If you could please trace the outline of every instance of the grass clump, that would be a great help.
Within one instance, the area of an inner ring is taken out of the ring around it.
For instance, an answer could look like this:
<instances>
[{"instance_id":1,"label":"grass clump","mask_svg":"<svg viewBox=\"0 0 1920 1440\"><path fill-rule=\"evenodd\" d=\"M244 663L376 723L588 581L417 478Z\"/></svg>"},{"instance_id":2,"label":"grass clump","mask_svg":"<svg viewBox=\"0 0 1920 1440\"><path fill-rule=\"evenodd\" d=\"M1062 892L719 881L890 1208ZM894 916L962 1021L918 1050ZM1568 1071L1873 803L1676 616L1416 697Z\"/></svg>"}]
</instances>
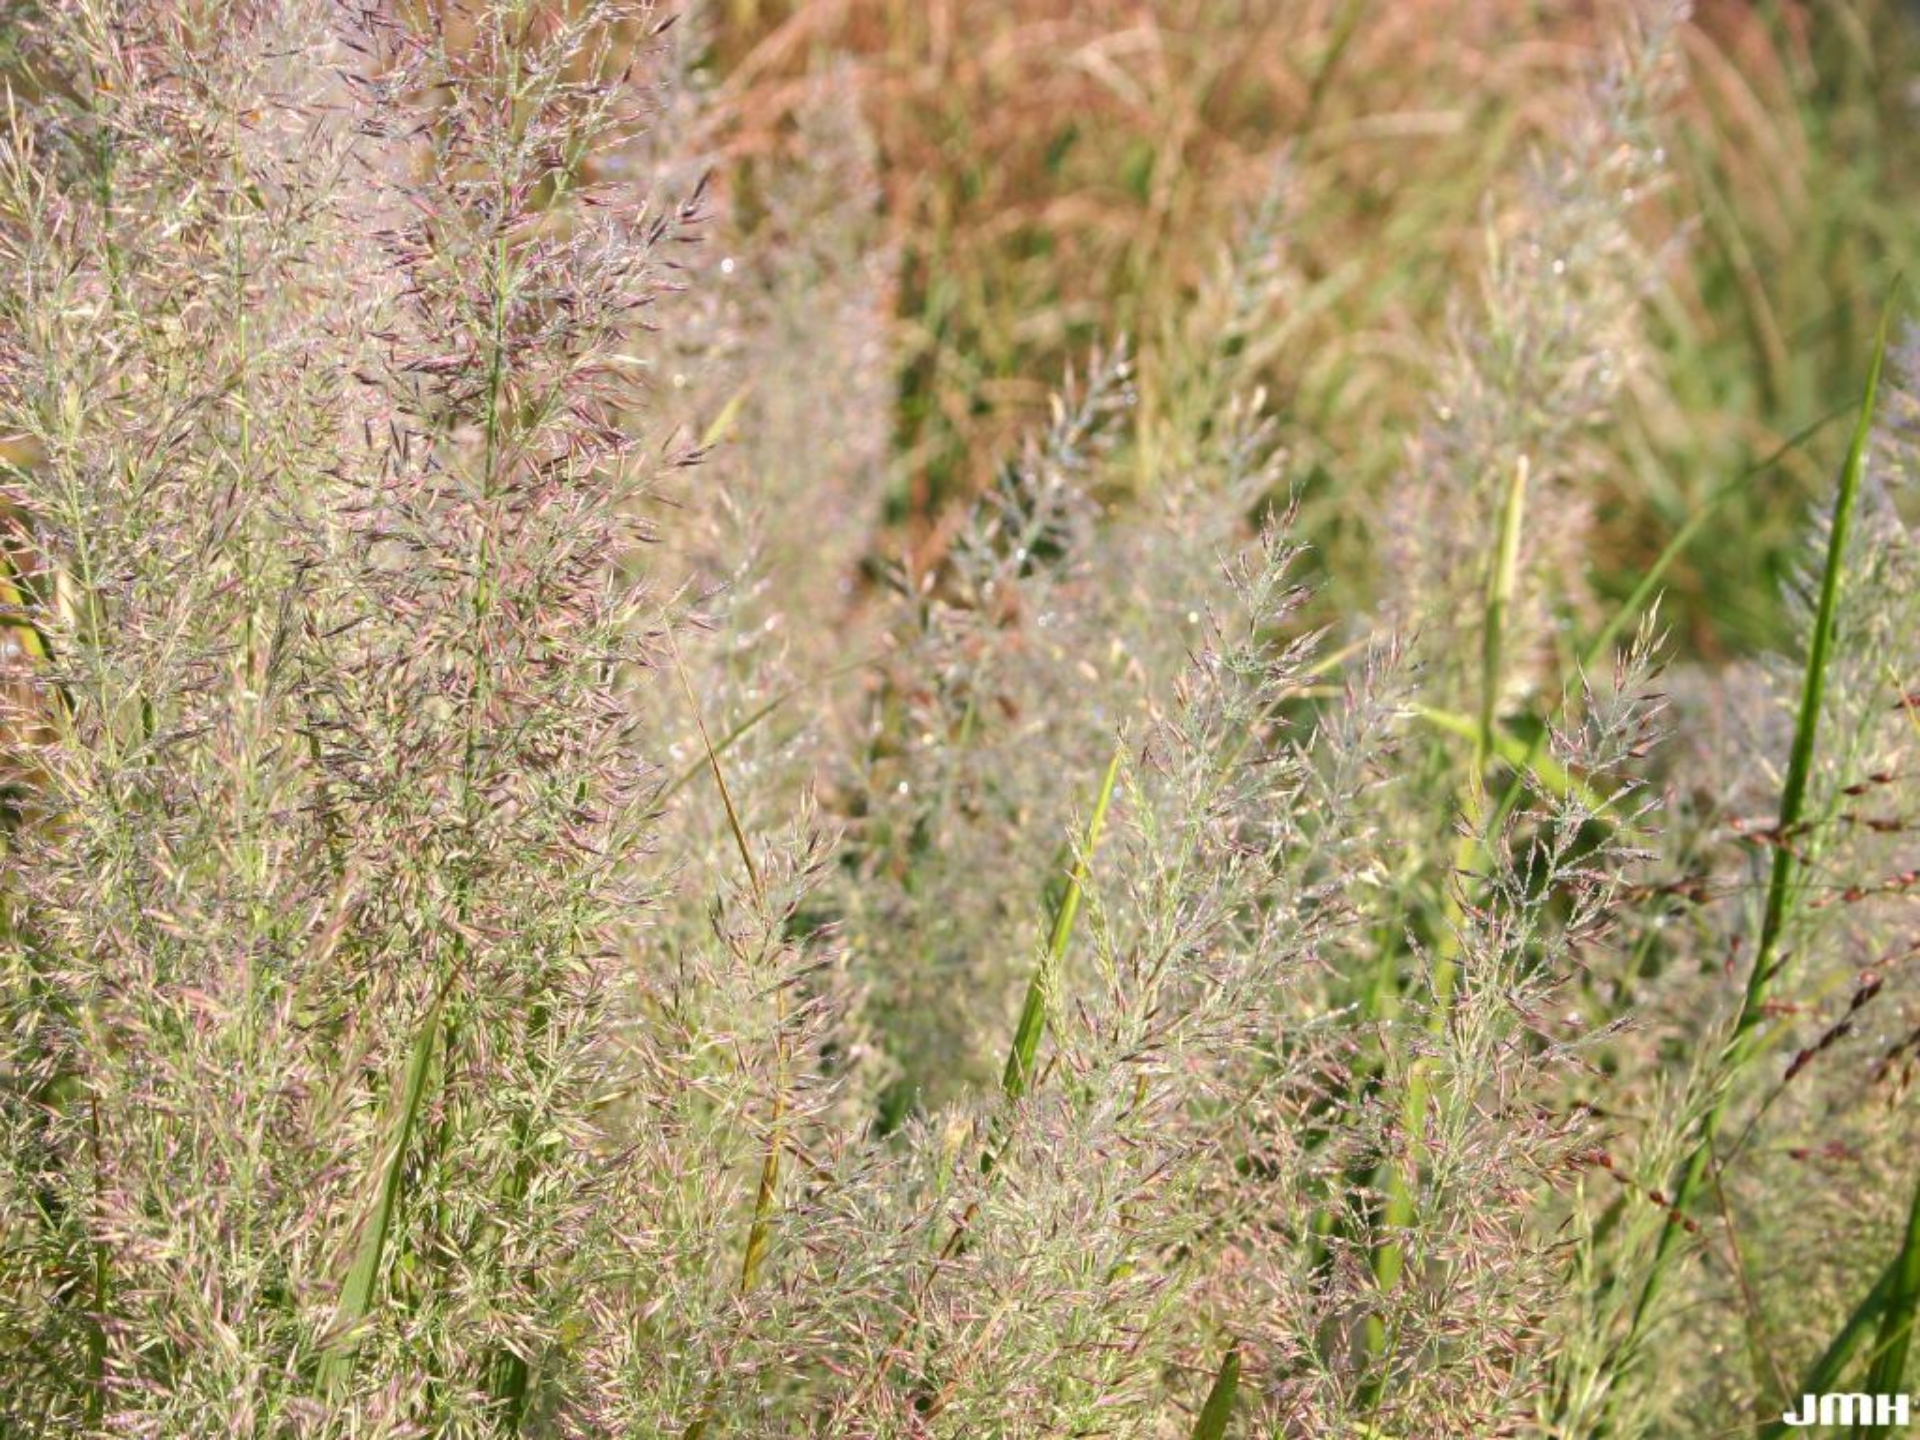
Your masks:
<instances>
[{"instance_id":1,"label":"grass clump","mask_svg":"<svg viewBox=\"0 0 1920 1440\"><path fill-rule=\"evenodd\" d=\"M1796 24L1635 4L1515 22L1457 6L1455 60L1365 6L1289 6L1221 48L1234 7L835 7L525 0L364 7L71 0L6 15L0 174L0 446L6 829L0 864L0 1429L40 1436L1358 1436L1771 1434L1804 1393L1910 1389L1917 1257L1910 1089L1920 1014L1908 928L1920 574L1898 484L1915 465L1914 346L1857 336L1850 444L1821 422L1852 374L1809 380L1781 314L1856 310L1907 237L1884 215L1848 262L1766 275L1773 214L1740 181L1738 81L1801 106L1801 178L1831 155L1820 128L1889 125L1857 38L1903 34L1863 4L1841 67ZM1776 601L1769 523L1838 444L1840 483ZM1761 575L1720 612L1698 590L1737 546Z\"/></svg>"}]
</instances>

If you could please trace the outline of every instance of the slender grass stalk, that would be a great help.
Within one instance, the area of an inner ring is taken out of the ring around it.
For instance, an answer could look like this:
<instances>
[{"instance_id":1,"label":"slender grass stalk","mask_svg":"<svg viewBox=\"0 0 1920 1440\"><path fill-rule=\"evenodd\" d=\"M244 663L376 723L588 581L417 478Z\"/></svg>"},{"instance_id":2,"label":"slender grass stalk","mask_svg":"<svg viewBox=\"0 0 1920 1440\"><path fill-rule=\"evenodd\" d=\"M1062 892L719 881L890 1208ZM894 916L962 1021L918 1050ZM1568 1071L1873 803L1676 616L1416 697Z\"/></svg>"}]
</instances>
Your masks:
<instances>
[{"instance_id":1,"label":"slender grass stalk","mask_svg":"<svg viewBox=\"0 0 1920 1440\"><path fill-rule=\"evenodd\" d=\"M773 1001L778 1007L778 1034L773 1044L778 1054L778 1076L774 1085L774 1107L766 1128L766 1158L760 1162L760 1180L753 1199L753 1225L747 1229L747 1243L739 1264L739 1292L746 1295L760 1279L760 1265L764 1263L774 1220L774 1199L780 1190L781 1131L787 1112L787 988L776 984ZM760 873L727 782L698 701L676 645L672 651L674 666L687 699L710 768L741 864L745 866L756 906L766 907L766 887L760 883Z\"/></svg>"},{"instance_id":2,"label":"slender grass stalk","mask_svg":"<svg viewBox=\"0 0 1920 1440\"><path fill-rule=\"evenodd\" d=\"M1386 1237L1372 1256L1375 1284L1380 1294L1390 1293L1398 1284L1405 1268L1405 1247L1396 1237L1410 1227L1417 1213L1413 1191L1422 1149L1418 1137L1424 1131L1426 1107L1430 1098L1430 1068L1423 1058L1410 1066L1401 1117L1409 1136L1409 1158L1407 1164L1390 1166L1379 1228ZM1385 1353L1390 1339L1385 1322L1378 1315L1368 1315L1363 1336L1367 1355L1377 1363ZM1369 1409L1378 1404L1384 1393L1385 1378L1376 1367L1363 1388L1363 1405Z\"/></svg>"},{"instance_id":3,"label":"slender grass stalk","mask_svg":"<svg viewBox=\"0 0 1920 1440\"><path fill-rule=\"evenodd\" d=\"M757 1281L770 1241L771 1216L778 1187L783 1142L782 1131L787 1107L785 1074L788 1061L785 1032L788 1016L785 986L776 986L778 1073L769 1122L767 1146L757 1187L754 1212L743 1254L739 1288L742 1294L751 1290ZM673 660L689 701L736 849L748 876L755 905L765 908L765 890L731 792L676 647Z\"/></svg>"},{"instance_id":4,"label":"slender grass stalk","mask_svg":"<svg viewBox=\"0 0 1920 1440\"><path fill-rule=\"evenodd\" d=\"M1484 786L1486 767L1494 754L1497 736L1497 705L1504 682L1505 636L1516 584L1529 469L1528 457L1522 454L1514 466L1502 498L1498 546L1490 573L1483 615L1481 686L1473 777L1477 788Z\"/></svg>"},{"instance_id":5,"label":"slender grass stalk","mask_svg":"<svg viewBox=\"0 0 1920 1440\"><path fill-rule=\"evenodd\" d=\"M1883 311L1855 427L1840 472L1785 783L1782 792L1762 925L1738 1018L1719 1060L1723 1082L1750 1061L1756 1051L1755 1034L1766 1018L1768 1000L1777 977L1779 944L1788 918L1798 853L1791 841L1801 826L1827 684L1848 540L1866 463L1892 312L1891 303ZM1622 1345L1622 1355L1630 1355L1640 1338L1663 1283L1686 1216L1702 1184L1725 1108L1727 1091L1724 1084L1702 1120L1700 1136L1671 1192L1673 1222L1663 1229Z\"/></svg>"},{"instance_id":6,"label":"slender grass stalk","mask_svg":"<svg viewBox=\"0 0 1920 1440\"><path fill-rule=\"evenodd\" d=\"M1455 872L1464 874L1482 853L1485 838L1502 824L1521 798L1528 777L1562 800L1574 799L1597 818L1604 818L1609 803L1545 753L1546 728L1524 741L1500 730L1494 711L1503 667L1505 617L1511 606L1524 505L1527 464L1523 456L1510 478L1502 506L1499 542L1490 571L1484 611L1480 710L1476 718L1418 705L1412 713L1433 727L1475 744L1475 777L1484 777L1486 766L1496 758L1514 772L1499 801L1476 833L1462 836L1455 850ZM1661 579L1725 501L1740 491L1752 474L1761 472L1835 417L1829 414L1789 439L1775 453L1720 488L1679 529L1589 643L1580 662L1586 673L1602 664L1623 632L1655 598ZM1383 1224L1390 1235L1411 1223L1414 1215L1409 1176L1398 1166L1388 1175ZM1421 1125L1430 1090L1430 1073L1424 1061L1416 1061L1409 1073L1404 1114L1409 1127ZM1454 976L1452 929L1442 936L1435 976L1435 1022L1443 1022ZM1398 1244L1390 1240L1375 1254L1375 1277L1382 1290L1397 1284L1405 1261ZM1378 1319L1369 1319L1366 1332L1369 1352L1377 1355L1386 1340Z\"/></svg>"},{"instance_id":7,"label":"slender grass stalk","mask_svg":"<svg viewBox=\"0 0 1920 1440\"><path fill-rule=\"evenodd\" d=\"M488 1367L491 1391L499 1407L499 1427L505 1435L517 1435L523 1422L532 1375L528 1362L518 1351L503 1345L497 1351ZM515 1143L521 1156L501 1192L502 1208L516 1208L523 1203L533 1178L532 1131L526 1116L516 1117L514 1129ZM545 1003L535 1006L529 1018L528 1029L529 1039L536 1042L545 1031L549 1020Z\"/></svg>"},{"instance_id":8,"label":"slender grass stalk","mask_svg":"<svg viewBox=\"0 0 1920 1440\"><path fill-rule=\"evenodd\" d=\"M1125 752L1123 744L1115 746L1087 826L1080 854L1072 868L1052 925L1046 953L1030 981L1004 1070L1002 1088L1008 1098L1016 1101L1028 1091L1045 1025L1046 992L1063 961L1070 941L1092 858L1098 846Z\"/></svg>"},{"instance_id":9,"label":"slender grass stalk","mask_svg":"<svg viewBox=\"0 0 1920 1440\"><path fill-rule=\"evenodd\" d=\"M724 755L736 744L793 699L843 676L876 666L879 658L870 656L835 668L788 686L768 699L734 725L704 754L663 786L654 797L654 804L665 804L711 766L711 758Z\"/></svg>"},{"instance_id":10,"label":"slender grass stalk","mask_svg":"<svg viewBox=\"0 0 1920 1440\"><path fill-rule=\"evenodd\" d=\"M787 1046L788 1002L785 985L776 984L776 1076L765 1150L756 1187L754 1209L743 1251L737 1291L744 1296L755 1287L771 1243L771 1225L779 1184L787 1106L787 1074L789 1059ZM722 803L731 837L748 878L754 905L764 912L766 899L763 883L716 749L705 723L703 711L689 680L676 643L669 637L669 652L700 737L706 761ZM685 1440L701 1440L711 1424L721 1382L717 1372L705 1387L698 1415L683 1433Z\"/></svg>"},{"instance_id":11,"label":"slender grass stalk","mask_svg":"<svg viewBox=\"0 0 1920 1440\"><path fill-rule=\"evenodd\" d=\"M404 1195L405 1168L436 1052L443 1054L442 1069L450 1067L459 1031L457 1012L449 1002L463 951L472 887L463 876L455 889L454 964L422 1019L414 1044L398 1109L397 1130L383 1173L378 1200L344 1287L336 1320L349 1327L370 1313L387 1245ZM483 635L493 603L493 508L501 476L503 396L507 375L506 315L513 285L510 251L504 229L492 247L488 294L491 310L487 327L489 354L483 401L480 500L484 521L478 542L469 624L473 636ZM468 830L475 828L479 796L476 778L480 748L479 722L490 684L490 662L476 641L466 685L466 725L459 772L461 810ZM354 1347L351 1337L336 1341L323 1357L319 1378L323 1391L341 1393L350 1377ZM423 1137L428 1153L437 1153L444 1137L434 1132ZM509 50L509 91L518 85L512 74L518 58ZM503 193L501 214L509 213Z\"/></svg>"},{"instance_id":12,"label":"slender grass stalk","mask_svg":"<svg viewBox=\"0 0 1920 1440\"><path fill-rule=\"evenodd\" d=\"M1515 462L1502 494L1497 545L1489 569L1483 609L1479 708L1471 729L1474 751L1463 803L1475 824L1455 842L1453 874L1465 874L1485 844L1480 828L1490 812L1486 795L1486 774L1493 757L1504 749L1497 714L1499 696L1505 682L1505 634L1518 579L1519 557L1530 463L1524 453ZM1390 1168L1382 1217L1383 1241L1374 1254L1374 1280L1383 1294L1398 1285L1405 1266L1404 1246L1396 1237L1412 1224L1416 1214L1414 1198L1431 1087L1431 1063L1422 1057L1410 1065L1402 1113L1410 1148L1407 1162ZM1433 1006L1427 1023L1436 1035L1444 1029L1451 1007L1458 966L1456 931L1460 917L1458 901L1450 892L1446 900L1447 921L1435 953L1432 977ZM1380 1317L1369 1316L1363 1333L1368 1354L1378 1361L1390 1341ZM1384 1380L1377 1367L1364 1388L1369 1406L1378 1402ZM1560 778L1568 790L1578 783L1563 772ZM1424 711L1425 719L1438 724L1440 712Z\"/></svg>"},{"instance_id":13,"label":"slender grass stalk","mask_svg":"<svg viewBox=\"0 0 1920 1440\"><path fill-rule=\"evenodd\" d=\"M1120 741L1109 762L1084 835L1080 856L1073 868L1057 908L1042 969L1032 978L1003 1076L1003 1090L1008 1099L1016 1101L1024 1095L1032 1077L1040 1040L1044 1034L1046 977L1062 963L1070 943L1079 906L1125 755L1125 743ZM855 1410L883 1379L888 1356L896 1354L919 1320L920 1310L933 1278L930 1273L913 1295L878 1363L869 1368L841 1408ZM964 1247L980 1206L975 1202L963 1213L939 1251L939 1263L951 1261ZM991 1147L981 1156L981 1174L993 1175L998 1152ZM682 1440L699 1440L699 1432L689 1431Z\"/></svg>"},{"instance_id":14,"label":"slender grass stalk","mask_svg":"<svg viewBox=\"0 0 1920 1440\"><path fill-rule=\"evenodd\" d=\"M89 1422L97 1424L103 1417L107 1395L107 1353L108 1341L107 1318L111 1297L112 1272L110 1254L104 1241L96 1239L92 1244L92 1313L87 1333L88 1360L87 1411ZM96 1209L103 1165L102 1130L98 1097L90 1095L88 1101L89 1134L92 1151Z\"/></svg>"},{"instance_id":15,"label":"slender grass stalk","mask_svg":"<svg viewBox=\"0 0 1920 1440\"><path fill-rule=\"evenodd\" d=\"M719 754L706 727L702 710L680 657L677 645L669 638L669 649L679 681L690 706L702 744L706 763L713 777L720 797L732 840L749 880L751 893L756 903L764 904L765 894L762 880L729 786L719 762Z\"/></svg>"}]
</instances>

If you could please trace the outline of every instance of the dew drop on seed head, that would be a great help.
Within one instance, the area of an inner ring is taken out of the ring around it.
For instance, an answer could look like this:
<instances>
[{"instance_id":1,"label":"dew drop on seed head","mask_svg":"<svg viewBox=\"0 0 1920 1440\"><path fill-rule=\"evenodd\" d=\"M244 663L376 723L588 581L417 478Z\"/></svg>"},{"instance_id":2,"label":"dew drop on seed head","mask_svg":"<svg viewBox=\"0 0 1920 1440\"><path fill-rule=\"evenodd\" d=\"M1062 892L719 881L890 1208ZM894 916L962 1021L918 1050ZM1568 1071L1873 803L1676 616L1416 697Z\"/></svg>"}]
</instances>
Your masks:
<instances>
[{"instance_id":1,"label":"dew drop on seed head","mask_svg":"<svg viewBox=\"0 0 1920 1440\"><path fill-rule=\"evenodd\" d=\"M731 257L725 257L720 262L720 270L723 275L731 275L734 271L736 267L736 261Z\"/></svg>"}]
</instances>

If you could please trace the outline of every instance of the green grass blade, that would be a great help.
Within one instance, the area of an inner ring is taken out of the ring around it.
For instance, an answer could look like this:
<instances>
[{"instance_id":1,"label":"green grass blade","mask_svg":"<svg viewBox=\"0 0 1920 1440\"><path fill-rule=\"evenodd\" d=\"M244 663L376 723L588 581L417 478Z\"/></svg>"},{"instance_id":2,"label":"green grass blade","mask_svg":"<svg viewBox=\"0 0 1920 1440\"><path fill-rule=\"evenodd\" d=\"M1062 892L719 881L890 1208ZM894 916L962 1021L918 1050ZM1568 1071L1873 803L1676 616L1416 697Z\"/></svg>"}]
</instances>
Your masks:
<instances>
[{"instance_id":1,"label":"green grass blade","mask_svg":"<svg viewBox=\"0 0 1920 1440\"><path fill-rule=\"evenodd\" d=\"M1828 677L1846 550L1865 466L1886 346L1890 307L1882 318L1863 400L1839 483L1786 781L1779 816L1779 833L1783 839L1793 834L1802 820ZM1775 847L1761 936L1736 1039L1757 1024L1774 975L1771 962L1784 925L1796 857L1794 846L1781 844Z\"/></svg>"},{"instance_id":2,"label":"green grass blade","mask_svg":"<svg viewBox=\"0 0 1920 1440\"><path fill-rule=\"evenodd\" d=\"M371 1310L388 1242L402 1197L404 1168L432 1064L445 997L443 989L423 1015L412 1048L379 1189L373 1210L362 1228L360 1242L342 1290L335 1317L334 1334L318 1369L321 1390L333 1392L344 1386L351 1373L355 1344L352 1330Z\"/></svg>"},{"instance_id":3,"label":"green grass blade","mask_svg":"<svg viewBox=\"0 0 1920 1440\"><path fill-rule=\"evenodd\" d=\"M1892 311L1891 301L1883 310L1862 401L1840 474L1778 821L1778 833L1783 841L1795 834L1802 820L1825 695L1848 540L1866 463ZM1722 1062L1727 1073L1739 1069L1750 1056L1752 1034L1762 1022L1776 974L1776 953L1788 915L1796 859L1793 845L1775 845L1761 929L1740 1012ZM1674 1189L1672 1205L1676 1215L1686 1215L1703 1179L1725 1104L1724 1088L1703 1119L1701 1136ZM1662 1230L1623 1345L1630 1352L1643 1331L1683 1225L1671 1224Z\"/></svg>"},{"instance_id":4,"label":"green grass blade","mask_svg":"<svg viewBox=\"0 0 1920 1440\"><path fill-rule=\"evenodd\" d=\"M1889 1293L1883 1308L1874 1359L1866 1389L1873 1394L1888 1395L1905 1394L1905 1377L1916 1308L1920 1306L1920 1180L1917 1179L1902 1249L1888 1273ZM1890 1426L1876 1426L1863 1430L1863 1440L1876 1440L1890 1433Z\"/></svg>"},{"instance_id":5,"label":"green grass blade","mask_svg":"<svg viewBox=\"0 0 1920 1440\"><path fill-rule=\"evenodd\" d=\"M1223 1440L1236 1403L1241 1362L1237 1348L1230 1346L1224 1357L1192 1433L1194 1440Z\"/></svg>"},{"instance_id":6,"label":"green grass blade","mask_svg":"<svg viewBox=\"0 0 1920 1440\"><path fill-rule=\"evenodd\" d=\"M1894 1287L1896 1275L1895 1267L1890 1265L1859 1304L1802 1381L1799 1394L1823 1394L1837 1391L1845 1373L1867 1340L1870 1330L1882 1316ZM1762 1426L1758 1433L1759 1440L1783 1440L1790 1428L1782 1416Z\"/></svg>"},{"instance_id":7,"label":"green grass blade","mask_svg":"<svg viewBox=\"0 0 1920 1440\"><path fill-rule=\"evenodd\" d=\"M1027 1093L1045 1025L1045 988L1062 962L1067 951L1093 854L1097 849L1124 755L1124 745L1118 745L1108 766L1083 841L1081 853L1072 870L1057 909L1043 963L1031 978L1003 1075L1003 1089L1008 1098L1017 1099Z\"/></svg>"},{"instance_id":8,"label":"green grass blade","mask_svg":"<svg viewBox=\"0 0 1920 1440\"><path fill-rule=\"evenodd\" d=\"M738 1290L744 1296L755 1288L771 1246L773 1218L778 1196L785 1140L788 1056L786 1035L789 1018L786 986L776 985L776 1078L767 1127L767 1139L756 1187L753 1211L743 1249ZM767 902L764 885L700 704L676 647L669 636L671 658L697 728L705 760L721 800L728 828L746 873L756 907L765 912ZM718 1371L707 1381L696 1417L683 1433L683 1440L702 1440L712 1420L720 1393L721 1376Z\"/></svg>"}]
</instances>

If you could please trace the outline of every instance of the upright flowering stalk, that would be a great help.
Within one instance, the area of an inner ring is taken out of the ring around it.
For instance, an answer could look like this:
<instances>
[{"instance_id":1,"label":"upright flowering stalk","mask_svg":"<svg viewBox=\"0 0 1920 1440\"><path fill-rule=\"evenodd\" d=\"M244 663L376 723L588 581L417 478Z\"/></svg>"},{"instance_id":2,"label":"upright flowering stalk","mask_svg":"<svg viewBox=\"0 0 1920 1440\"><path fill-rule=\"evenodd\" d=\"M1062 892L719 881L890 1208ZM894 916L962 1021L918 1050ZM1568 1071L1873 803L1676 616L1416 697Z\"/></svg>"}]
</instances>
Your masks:
<instances>
[{"instance_id":1,"label":"upright flowering stalk","mask_svg":"<svg viewBox=\"0 0 1920 1440\"><path fill-rule=\"evenodd\" d=\"M666 288L694 212L606 204L596 176L645 118L633 70L656 23L648 6L617 3L343 10L293 0L234 9L186 4L57 6L30 32L65 89L14 115L1 169L8 262L4 428L34 441L34 458L7 473L38 562L22 610L53 656L35 669L45 816L10 858L8 1086L5 1263L42 1281L10 1288L1 1334L20 1412L120 1434L317 1425L350 1411L361 1431L496 1432L569 1403L561 1320L585 1304L592 1234L618 1221L595 1191L611 1161L596 1131L612 956L633 911L649 780L622 691L649 659L632 505L670 454L635 419L647 307Z\"/></svg>"}]
</instances>

